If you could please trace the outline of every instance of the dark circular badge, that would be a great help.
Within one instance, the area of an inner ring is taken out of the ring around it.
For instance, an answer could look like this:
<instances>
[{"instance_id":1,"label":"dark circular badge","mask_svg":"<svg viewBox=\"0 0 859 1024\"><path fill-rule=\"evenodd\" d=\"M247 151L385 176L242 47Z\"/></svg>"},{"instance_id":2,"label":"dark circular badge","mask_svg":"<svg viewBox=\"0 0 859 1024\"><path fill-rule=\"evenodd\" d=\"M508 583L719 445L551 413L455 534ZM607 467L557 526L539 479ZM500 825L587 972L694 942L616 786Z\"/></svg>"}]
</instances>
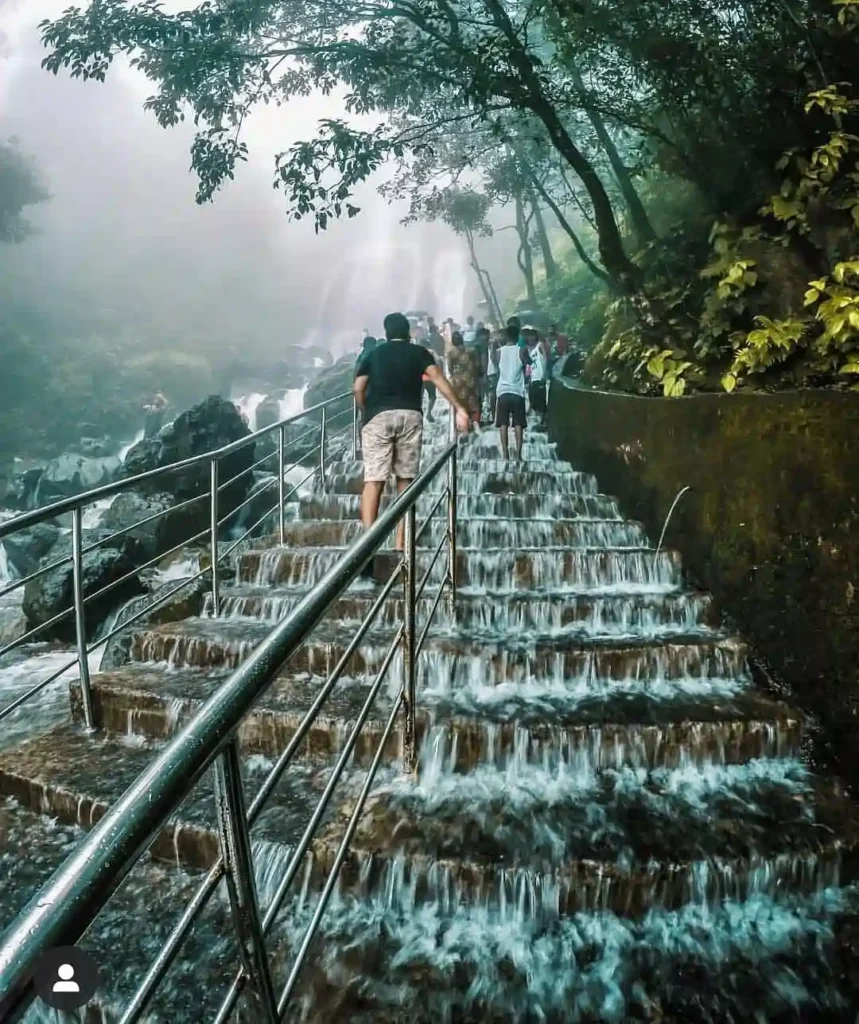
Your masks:
<instances>
[{"instance_id":1,"label":"dark circular badge","mask_svg":"<svg viewBox=\"0 0 859 1024\"><path fill-rule=\"evenodd\" d=\"M40 959L34 970L34 986L37 994L49 1007L65 1011L78 1009L86 1005L96 992L99 981L99 968L91 954L74 946L64 946L49 950Z\"/></svg>"}]
</instances>

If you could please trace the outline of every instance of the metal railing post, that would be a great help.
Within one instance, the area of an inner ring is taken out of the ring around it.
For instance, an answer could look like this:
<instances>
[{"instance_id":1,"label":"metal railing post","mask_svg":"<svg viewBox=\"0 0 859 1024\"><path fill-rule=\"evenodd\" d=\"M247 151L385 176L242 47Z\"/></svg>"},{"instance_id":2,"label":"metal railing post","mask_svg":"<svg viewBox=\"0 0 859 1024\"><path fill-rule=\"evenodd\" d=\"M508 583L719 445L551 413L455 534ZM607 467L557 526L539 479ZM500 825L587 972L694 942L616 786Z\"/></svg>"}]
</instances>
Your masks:
<instances>
[{"instance_id":1,"label":"metal railing post","mask_svg":"<svg viewBox=\"0 0 859 1024\"><path fill-rule=\"evenodd\" d=\"M328 409L323 409L323 428L319 433L319 471L325 479L326 471L326 448L328 440Z\"/></svg>"},{"instance_id":2,"label":"metal railing post","mask_svg":"<svg viewBox=\"0 0 859 1024\"><path fill-rule=\"evenodd\" d=\"M212 459L210 465L210 554L212 581L213 615L218 616L220 607L219 594L218 528L218 522L219 516L218 511L219 503L218 498L219 476L217 459Z\"/></svg>"},{"instance_id":3,"label":"metal railing post","mask_svg":"<svg viewBox=\"0 0 859 1024\"><path fill-rule=\"evenodd\" d=\"M323 409L323 423L319 432L319 486L325 490L326 488L326 444L328 440L328 410Z\"/></svg>"},{"instance_id":4,"label":"metal railing post","mask_svg":"<svg viewBox=\"0 0 859 1024\"><path fill-rule=\"evenodd\" d=\"M353 408L352 431L352 449L351 456L353 460L357 459L359 444L359 412L356 400L353 395Z\"/></svg>"},{"instance_id":5,"label":"metal railing post","mask_svg":"<svg viewBox=\"0 0 859 1024\"><path fill-rule=\"evenodd\" d=\"M404 587L404 621L402 645L403 664L404 732L403 760L405 772L414 772L416 767L416 729L415 725L416 697L415 607L416 583L415 509L413 505L405 514L404 529L403 573Z\"/></svg>"},{"instance_id":6,"label":"metal railing post","mask_svg":"<svg viewBox=\"0 0 859 1024\"><path fill-rule=\"evenodd\" d=\"M228 896L242 964L249 981L249 992L255 1005L253 1017L268 1024L278 1024L277 1005L263 933L255 884L247 816L242 785L240 759L236 741L232 739L216 762L214 775L219 844L225 868Z\"/></svg>"},{"instance_id":7,"label":"metal railing post","mask_svg":"<svg viewBox=\"0 0 859 1024\"><path fill-rule=\"evenodd\" d=\"M78 664L80 677L81 697L85 723L87 730L95 730L95 725L88 660L82 569L82 508L78 506L72 510L72 546L74 614Z\"/></svg>"},{"instance_id":8,"label":"metal railing post","mask_svg":"<svg viewBox=\"0 0 859 1024\"><path fill-rule=\"evenodd\" d=\"M278 433L278 482L279 504L279 538L280 544L285 544L285 491L284 476L285 472L284 449L284 427L281 426Z\"/></svg>"},{"instance_id":9,"label":"metal railing post","mask_svg":"<svg viewBox=\"0 0 859 1024\"><path fill-rule=\"evenodd\" d=\"M448 497L447 532L449 559L450 604L453 610L456 601L458 572L457 558L457 469L458 451L454 450L451 454L447 467L447 485Z\"/></svg>"}]
</instances>

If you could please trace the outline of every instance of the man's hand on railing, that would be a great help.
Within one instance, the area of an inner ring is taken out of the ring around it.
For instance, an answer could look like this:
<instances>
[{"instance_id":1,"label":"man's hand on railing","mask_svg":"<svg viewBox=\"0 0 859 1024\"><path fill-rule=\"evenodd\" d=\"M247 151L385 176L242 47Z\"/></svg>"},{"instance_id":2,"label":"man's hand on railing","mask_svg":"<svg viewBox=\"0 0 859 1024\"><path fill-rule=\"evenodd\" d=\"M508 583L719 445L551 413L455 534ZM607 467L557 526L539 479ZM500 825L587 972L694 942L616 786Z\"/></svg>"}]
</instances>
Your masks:
<instances>
[{"instance_id":1,"label":"man's hand on railing","mask_svg":"<svg viewBox=\"0 0 859 1024\"><path fill-rule=\"evenodd\" d=\"M457 409L455 414L457 430L461 433L468 433L471 426L471 418L466 410L462 407Z\"/></svg>"}]
</instances>

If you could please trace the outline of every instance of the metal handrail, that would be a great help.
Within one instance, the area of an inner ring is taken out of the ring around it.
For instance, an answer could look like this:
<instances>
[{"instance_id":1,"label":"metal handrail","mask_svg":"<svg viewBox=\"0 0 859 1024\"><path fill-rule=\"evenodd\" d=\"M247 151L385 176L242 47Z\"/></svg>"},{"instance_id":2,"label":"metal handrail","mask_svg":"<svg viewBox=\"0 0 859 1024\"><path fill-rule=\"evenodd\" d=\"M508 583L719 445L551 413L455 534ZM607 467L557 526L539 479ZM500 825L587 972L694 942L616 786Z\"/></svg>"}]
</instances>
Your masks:
<instances>
[{"instance_id":1,"label":"metal handrail","mask_svg":"<svg viewBox=\"0 0 859 1024\"><path fill-rule=\"evenodd\" d=\"M6 595L53 570L72 563L73 604L0 648L0 657L34 639L48 629L73 616L77 658L0 709L0 722L77 663L80 677L83 718L88 729L95 728L88 657L121 630L162 604L177 592L209 574L216 614L220 601L220 564L274 513L278 511L281 542L285 534L285 502L317 472L325 473L325 461L334 442L347 441L336 453L347 450L350 433L353 458L357 439L357 409L354 405L328 416L328 407L352 397L350 392L344 392L213 451L92 489L16 517L0 524L0 541L33 525L72 512L72 552L5 586L0 595ZM85 607L187 545L209 538L209 566L185 580L160 598L155 598L140 612L90 645L87 640ZM209 526L163 551L103 586L86 594L83 582L83 556L163 516L173 514L208 497L210 506ZM91 544L83 545L82 516L87 506L130 489L141 483L207 462L210 468L210 485L207 491L150 515ZM218 510L222 490L273 457L278 459L278 471L271 483L279 481L277 501L225 550L219 548L220 529L262 492L258 491L222 516ZM285 427L316 413L321 413L318 443L302 456L302 461L315 456L317 464L304 481L287 491L284 478L288 467L286 452L317 429L306 431L286 444ZM218 479L219 460L277 430L277 449L224 482ZM334 435L329 435L330 424L351 411L351 423Z\"/></svg>"},{"instance_id":2,"label":"metal handrail","mask_svg":"<svg viewBox=\"0 0 859 1024\"><path fill-rule=\"evenodd\" d=\"M225 1021L242 989L247 986L257 1020L280 1021L294 991L299 971L329 899L401 705L404 709L404 768L414 771L416 760L416 662L432 618L416 636L416 504L446 467L448 565L432 606L432 616L446 588L455 600L457 577L455 553L457 442L453 440L283 619L110 808L72 854L17 917L0 941L0 1020L18 1021L34 997L33 970L45 949L76 943L210 766L215 765L220 854L160 950L122 1018L122 1024L138 1020L197 917L224 876L243 964L216 1018ZM399 578L404 579L405 617L396 634L334 770L334 778L312 816L289 869L263 919L256 899L249 830L281 775L291 761L345 667ZM396 571L379 596L248 809L244 802L236 734L243 720L289 660L403 518L405 522L404 552ZM297 871L298 860L308 848L336 781L344 768L399 645L403 653L403 680L317 906L281 993L276 1002L265 936Z\"/></svg>"}]
</instances>

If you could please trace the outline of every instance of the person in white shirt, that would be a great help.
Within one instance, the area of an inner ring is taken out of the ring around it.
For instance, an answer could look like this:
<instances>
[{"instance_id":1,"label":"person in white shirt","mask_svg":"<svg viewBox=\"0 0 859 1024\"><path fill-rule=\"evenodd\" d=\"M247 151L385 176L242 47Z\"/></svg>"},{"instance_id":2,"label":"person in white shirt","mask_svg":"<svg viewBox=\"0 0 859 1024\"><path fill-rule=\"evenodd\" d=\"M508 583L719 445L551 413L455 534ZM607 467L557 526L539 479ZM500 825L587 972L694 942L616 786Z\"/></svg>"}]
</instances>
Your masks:
<instances>
[{"instance_id":1,"label":"person in white shirt","mask_svg":"<svg viewBox=\"0 0 859 1024\"><path fill-rule=\"evenodd\" d=\"M528 349L531 360L531 370L529 388L530 408L540 416L539 429L544 430L547 404L548 360L543 343L539 338L536 331L531 331L528 336Z\"/></svg>"},{"instance_id":2,"label":"person in white shirt","mask_svg":"<svg viewBox=\"0 0 859 1024\"><path fill-rule=\"evenodd\" d=\"M471 347L475 342L477 335L477 328L475 325L473 316L468 316L466 319L466 325L462 332L463 340L466 347Z\"/></svg>"},{"instance_id":3,"label":"person in white shirt","mask_svg":"<svg viewBox=\"0 0 859 1024\"><path fill-rule=\"evenodd\" d=\"M516 444L516 460L522 460L523 433L526 423L526 406L525 402L526 388L524 371L526 366L531 365L531 359L527 348L519 346L519 326L507 326L504 343L497 352L498 377L496 389L495 416L495 426L499 428L501 448L504 460L509 460L508 433L509 427L512 421Z\"/></svg>"}]
</instances>

